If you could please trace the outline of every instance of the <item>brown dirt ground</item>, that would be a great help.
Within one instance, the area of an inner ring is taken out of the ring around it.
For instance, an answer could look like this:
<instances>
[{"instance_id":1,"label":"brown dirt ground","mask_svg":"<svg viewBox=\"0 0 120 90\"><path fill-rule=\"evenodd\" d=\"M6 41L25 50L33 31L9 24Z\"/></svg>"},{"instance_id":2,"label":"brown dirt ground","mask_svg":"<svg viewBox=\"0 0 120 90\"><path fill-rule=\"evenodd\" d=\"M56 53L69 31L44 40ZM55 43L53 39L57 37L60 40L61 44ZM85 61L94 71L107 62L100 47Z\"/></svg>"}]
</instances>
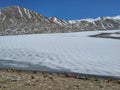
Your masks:
<instances>
[{"instance_id":1,"label":"brown dirt ground","mask_svg":"<svg viewBox=\"0 0 120 90\"><path fill-rule=\"evenodd\" d=\"M92 78L94 77L87 79L79 79L72 77L67 76L63 74L47 73L39 72L25 71L13 70L9 69L11 70L0 70L0 90L120 90L120 80L107 80L98 78L98 79L96 78Z\"/></svg>"}]
</instances>

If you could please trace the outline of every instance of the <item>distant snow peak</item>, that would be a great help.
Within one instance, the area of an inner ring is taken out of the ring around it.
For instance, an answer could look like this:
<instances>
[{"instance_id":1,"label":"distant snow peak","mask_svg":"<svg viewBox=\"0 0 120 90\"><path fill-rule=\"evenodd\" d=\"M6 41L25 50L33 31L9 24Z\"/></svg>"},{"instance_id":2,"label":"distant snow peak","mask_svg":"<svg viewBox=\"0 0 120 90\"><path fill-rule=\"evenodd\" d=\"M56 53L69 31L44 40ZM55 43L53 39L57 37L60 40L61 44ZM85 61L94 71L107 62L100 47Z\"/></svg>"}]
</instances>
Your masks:
<instances>
[{"instance_id":1,"label":"distant snow peak","mask_svg":"<svg viewBox=\"0 0 120 90\"><path fill-rule=\"evenodd\" d=\"M58 24L61 26L63 25L67 25L69 23L67 21L60 19L57 18L53 16L49 18L50 21Z\"/></svg>"},{"instance_id":2,"label":"distant snow peak","mask_svg":"<svg viewBox=\"0 0 120 90\"><path fill-rule=\"evenodd\" d=\"M93 19L94 18L89 18L77 20L70 20L68 21L71 25L72 24L78 23L82 21L93 22L101 19L101 17L100 17Z\"/></svg>"},{"instance_id":3,"label":"distant snow peak","mask_svg":"<svg viewBox=\"0 0 120 90\"><path fill-rule=\"evenodd\" d=\"M116 15L118 16L114 16L113 19L120 19L120 15Z\"/></svg>"},{"instance_id":4,"label":"distant snow peak","mask_svg":"<svg viewBox=\"0 0 120 90\"><path fill-rule=\"evenodd\" d=\"M78 23L82 21L92 22L93 23L95 21L108 19L120 19L120 15L117 16L112 17L108 17L110 16L104 17L93 18L89 18L77 20L70 20L68 21L71 25L72 24Z\"/></svg>"},{"instance_id":5,"label":"distant snow peak","mask_svg":"<svg viewBox=\"0 0 120 90\"><path fill-rule=\"evenodd\" d=\"M87 19L82 19L79 21L84 21L93 22L99 20L99 18L95 19L89 18L85 18Z\"/></svg>"}]
</instances>

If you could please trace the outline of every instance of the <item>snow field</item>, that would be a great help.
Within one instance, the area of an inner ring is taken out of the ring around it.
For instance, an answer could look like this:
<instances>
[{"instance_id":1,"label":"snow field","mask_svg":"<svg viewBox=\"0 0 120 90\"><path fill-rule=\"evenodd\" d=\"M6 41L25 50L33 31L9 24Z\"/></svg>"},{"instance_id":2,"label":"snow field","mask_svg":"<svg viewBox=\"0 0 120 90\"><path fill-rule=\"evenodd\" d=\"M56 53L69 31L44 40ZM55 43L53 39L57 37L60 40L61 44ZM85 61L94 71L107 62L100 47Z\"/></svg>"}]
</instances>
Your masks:
<instances>
[{"instance_id":1,"label":"snow field","mask_svg":"<svg viewBox=\"0 0 120 90\"><path fill-rule=\"evenodd\" d=\"M120 40L103 38L97 38L89 37L87 36L97 34L102 32L103 33L114 32L117 30L112 30L114 31L93 31L83 32L73 33L53 34L40 34L26 35L6 36L1 36L0 39L0 60L4 60L8 61L10 60L24 63L30 63L34 65L40 65L48 67L52 69L61 70L61 71L65 69L70 71L71 72L83 73L90 74L99 75L116 76L120 76ZM18 64L18 65L10 63L9 64L9 66L19 67L27 67L24 65ZM4 63L7 67L8 64Z\"/></svg>"}]
</instances>

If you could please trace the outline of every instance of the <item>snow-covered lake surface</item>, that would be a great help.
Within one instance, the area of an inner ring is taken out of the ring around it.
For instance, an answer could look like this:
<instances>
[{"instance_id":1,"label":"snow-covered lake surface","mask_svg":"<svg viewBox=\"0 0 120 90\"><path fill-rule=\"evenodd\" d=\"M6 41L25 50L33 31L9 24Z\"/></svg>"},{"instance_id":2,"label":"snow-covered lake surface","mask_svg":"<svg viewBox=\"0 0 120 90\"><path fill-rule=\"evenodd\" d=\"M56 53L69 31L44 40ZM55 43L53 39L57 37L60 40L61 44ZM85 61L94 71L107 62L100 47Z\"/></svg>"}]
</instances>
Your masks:
<instances>
[{"instance_id":1,"label":"snow-covered lake surface","mask_svg":"<svg viewBox=\"0 0 120 90\"><path fill-rule=\"evenodd\" d=\"M120 40L104 38L97 38L89 37L87 36L107 32L105 33L111 32L120 31L120 30L113 30L111 31L93 31L81 32L73 33L53 34L40 34L26 35L6 36L0 36L0 68L15 68L24 69L49 71L51 70L70 72L81 73L98 75L115 76L120 76Z\"/></svg>"}]
</instances>

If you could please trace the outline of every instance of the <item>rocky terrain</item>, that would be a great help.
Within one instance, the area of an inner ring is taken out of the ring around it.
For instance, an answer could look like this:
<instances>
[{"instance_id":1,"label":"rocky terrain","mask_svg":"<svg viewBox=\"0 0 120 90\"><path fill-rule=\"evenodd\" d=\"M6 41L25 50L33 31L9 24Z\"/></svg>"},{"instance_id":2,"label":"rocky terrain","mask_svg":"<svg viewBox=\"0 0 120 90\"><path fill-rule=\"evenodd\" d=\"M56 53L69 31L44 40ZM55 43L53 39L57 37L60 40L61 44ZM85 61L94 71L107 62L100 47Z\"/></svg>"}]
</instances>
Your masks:
<instances>
[{"instance_id":1,"label":"rocky terrain","mask_svg":"<svg viewBox=\"0 0 120 90\"><path fill-rule=\"evenodd\" d=\"M80 79L73 77L68 76L70 75L59 74L51 73L37 72L16 70L0 70L0 90L119 90L120 88L120 81L118 80L105 79L95 78L88 78Z\"/></svg>"},{"instance_id":2,"label":"rocky terrain","mask_svg":"<svg viewBox=\"0 0 120 90\"><path fill-rule=\"evenodd\" d=\"M66 20L57 19L56 17L52 17L49 19L56 23L60 25L61 26L68 27L72 29L71 32L87 31L94 30L107 30L120 29L120 16L116 16L114 17L99 17L95 19L90 19L92 18L88 19L90 18L86 19L76 20L71 20L65 21Z\"/></svg>"},{"instance_id":3,"label":"rocky terrain","mask_svg":"<svg viewBox=\"0 0 120 90\"><path fill-rule=\"evenodd\" d=\"M59 25L55 24L56 23L51 23L48 18L45 17L39 14L27 9L17 6L10 6L12 7L1 8L0 11L0 35L11 35L24 34L39 33L47 33L45 32L49 33L57 31L56 29L58 28L59 30Z\"/></svg>"},{"instance_id":4,"label":"rocky terrain","mask_svg":"<svg viewBox=\"0 0 120 90\"><path fill-rule=\"evenodd\" d=\"M102 33L94 35L90 35L90 37L105 38L116 39L120 39L120 32L115 32L113 33Z\"/></svg>"},{"instance_id":5,"label":"rocky terrain","mask_svg":"<svg viewBox=\"0 0 120 90\"><path fill-rule=\"evenodd\" d=\"M90 19L72 20L65 20L59 19L55 17L52 17L48 18L37 13L22 7L16 6L9 6L11 7L1 8L0 11L0 35L11 35L28 34L45 33L56 33L73 32L85 31L92 30L107 30L120 29L120 16L110 17L101 17L94 19Z\"/></svg>"}]
</instances>

